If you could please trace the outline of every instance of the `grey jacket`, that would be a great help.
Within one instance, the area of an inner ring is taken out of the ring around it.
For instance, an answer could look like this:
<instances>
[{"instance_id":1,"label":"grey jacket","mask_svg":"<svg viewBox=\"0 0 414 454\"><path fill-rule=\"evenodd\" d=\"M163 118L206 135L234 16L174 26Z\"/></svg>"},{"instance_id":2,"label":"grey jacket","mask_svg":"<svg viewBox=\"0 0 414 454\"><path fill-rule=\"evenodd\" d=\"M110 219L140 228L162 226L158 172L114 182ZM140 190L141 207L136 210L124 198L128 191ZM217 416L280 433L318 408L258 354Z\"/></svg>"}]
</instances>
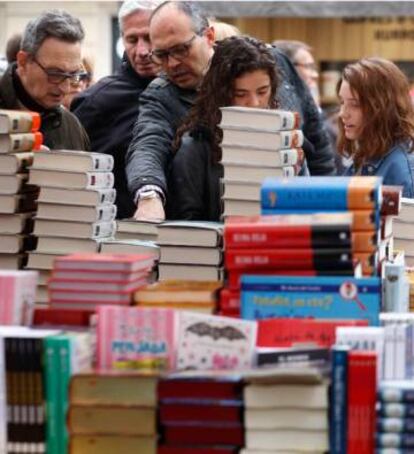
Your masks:
<instances>
[{"instance_id":1,"label":"grey jacket","mask_svg":"<svg viewBox=\"0 0 414 454\"><path fill-rule=\"evenodd\" d=\"M184 90L174 85L164 78L157 78L149 86L140 97L140 112L134 127L133 136L126 156L128 186L133 195L143 185L157 185L167 194L167 188L166 173L172 157L172 143L177 129L195 100L196 96L196 90ZM334 158L330 143L317 108L309 91L286 56L276 48L271 48L282 79L277 95L280 104L280 108L299 112L302 120L302 128L305 135L314 147L305 155L311 175L331 175L335 173Z\"/></svg>"}]
</instances>

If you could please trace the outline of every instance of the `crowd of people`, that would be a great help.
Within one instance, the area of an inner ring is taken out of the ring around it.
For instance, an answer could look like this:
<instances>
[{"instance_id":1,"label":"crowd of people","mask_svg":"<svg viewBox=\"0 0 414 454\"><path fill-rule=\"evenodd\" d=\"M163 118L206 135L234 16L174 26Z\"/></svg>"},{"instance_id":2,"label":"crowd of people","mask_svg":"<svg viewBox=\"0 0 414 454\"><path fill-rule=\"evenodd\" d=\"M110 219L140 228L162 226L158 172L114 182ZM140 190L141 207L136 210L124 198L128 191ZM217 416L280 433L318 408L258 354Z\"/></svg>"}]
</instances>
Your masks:
<instances>
[{"instance_id":1,"label":"crowd of people","mask_svg":"<svg viewBox=\"0 0 414 454\"><path fill-rule=\"evenodd\" d=\"M346 66L337 87L339 106L337 128L330 129L319 104L317 68L309 45L295 41L277 41L270 45L252 37L242 35L235 27L209 20L193 1L125 0L119 11L119 25L125 50L120 71L93 83L93 68L90 62L82 58L83 27L79 20L63 10L46 11L28 23L21 36L14 37L13 59L0 80L0 108L33 110L41 113L44 145L52 149L91 150L114 155L118 213L119 218L133 217L143 220L183 219L220 220L219 181L223 173L220 145L220 106L275 108L299 112L305 139L302 175L381 175L385 184L402 185L404 197L414 197L414 111L409 92L409 81L394 63L381 58L366 58ZM342 168L342 156L350 164Z\"/></svg>"}]
</instances>

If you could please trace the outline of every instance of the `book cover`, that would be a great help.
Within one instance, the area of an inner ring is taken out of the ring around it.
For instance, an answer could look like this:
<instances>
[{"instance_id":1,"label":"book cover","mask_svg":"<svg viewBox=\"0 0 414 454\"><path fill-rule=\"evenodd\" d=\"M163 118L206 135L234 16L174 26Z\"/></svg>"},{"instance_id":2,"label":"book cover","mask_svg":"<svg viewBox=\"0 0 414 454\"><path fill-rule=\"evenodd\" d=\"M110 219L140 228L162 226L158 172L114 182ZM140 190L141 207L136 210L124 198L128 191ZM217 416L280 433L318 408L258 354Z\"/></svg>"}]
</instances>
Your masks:
<instances>
[{"instance_id":1,"label":"book cover","mask_svg":"<svg viewBox=\"0 0 414 454\"><path fill-rule=\"evenodd\" d=\"M31 111L12 110L0 109L0 133L5 134L25 132L34 132L39 130L41 123L41 118L39 113Z\"/></svg>"},{"instance_id":2,"label":"book cover","mask_svg":"<svg viewBox=\"0 0 414 454\"><path fill-rule=\"evenodd\" d=\"M25 152L35 150L39 150L43 142L43 136L41 132L27 133L0 134L0 153L6 153Z\"/></svg>"},{"instance_id":3,"label":"book cover","mask_svg":"<svg viewBox=\"0 0 414 454\"><path fill-rule=\"evenodd\" d=\"M264 276L247 276L242 277L241 295L242 309L242 318L249 320L276 317L300 317L325 318L359 319L368 320L369 324L375 326L379 324L379 317L381 297L381 281L378 277L356 279L347 277L324 277Z\"/></svg>"},{"instance_id":4,"label":"book cover","mask_svg":"<svg viewBox=\"0 0 414 454\"><path fill-rule=\"evenodd\" d=\"M99 306L97 310L98 315L97 334L97 366L101 368L114 369L142 369L147 367L159 369L166 369L174 367L175 324L176 320L174 310L158 308L154 309L137 307Z\"/></svg>"},{"instance_id":5,"label":"book cover","mask_svg":"<svg viewBox=\"0 0 414 454\"><path fill-rule=\"evenodd\" d=\"M68 171L83 172L113 171L114 159L112 155L100 153L72 150L49 150L37 152L34 158L33 168L54 170L58 170L63 168Z\"/></svg>"},{"instance_id":6,"label":"book cover","mask_svg":"<svg viewBox=\"0 0 414 454\"><path fill-rule=\"evenodd\" d=\"M59 203L52 203L40 202L38 205L37 215L39 218L56 220L61 221L86 222L92 223L99 222L110 222L115 219L117 211L116 205L112 204L104 204L96 206L68 205L63 205Z\"/></svg>"},{"instance_id":7,"label":"book cover","mask_svg":"<svg viewBox=\"0 0 414 454\"><path fill-rule=\"evenodd\" d=\"M116 191L114 188L104 189L90 189L86 190L67 189L47 187L41 187L38 200L39 202L56 203L67 205L72 205L74 200L76 200L77 205L88 206L96 206L104 204L111 204L115 203L116 195Z\"/></svg>"},{"instance_id":8,"label":"book cover","mask_svg":"<svg viewBox=\"0 0 414 454\"><path fill-rule=\"evenodd\" d=\"M293 166L303 161L304 157L304 153L302 148L295 148L276 150L277 151L272 150L260 149L258 143L257 147L241 146L243 145L235 146L222 146L222 159L226 162L253 164L260 163L265 166L275 166L279 167L284 166ZM227 191L227 180L224 185L225 187L225 194Z\"/></svg>"},{"instance_id":9,"label":"book cover","mask_svg":"<svg viewBox=\"0 0 414 454\"><path fill-rule=\"evenodd\" d=\"M30 171L29 183L40 186L47 186L65 189L103 189L112 188L114 184L114 174L111 172L72 172L64 170L45 170L36 168L32 168Z\"/></svg>"},{"instance_id":10,"label":"book cover","mask_svg":"<svg viewBox=\"0 0 414 454\"><path fill-rule=\"evenodd\" d=\"M157 243L161 245L178 245L214 247L221 245L223 230L223 224L218 222L198 221L167 221L157 225L158 233Z\"/></svg>"},{"instance_id":11,"label":"book cover","mask_svg":"<svg viewBox=\"0 0 414 454\"><path fill-rule=\"evenodd\" d=\"M353 209L379 209L382 195L381 189L382 177L363 177L359 176L349 177L318 177L304 177L299 179L279 178L267 178L262 185L261 194L262 208L267 209L328 209L344 210Z\"/></svg>"},{"instance_id":12,"label":"book cover","mask_svg":"<svg viewBox=\"0 0 414 454\"><path fill-rule=\"evenodd\" d=\"M34 228L34 234L40 236L48 236L61 237L98 239L110 237L114 235L116 231L116 221L89 223L43 219L36 217Z\"/></svg>"},{"instance_id":13,"label":"book cover","mask_svg":"<svg viewBox=\"0 0 414 454\"><path fill-rule=\"evenodd\" d=\"M252 322L232 319L225 317L213 316L183 311L179 315L177 342L177 356L176 369L241 369L251 367L253 362L254 348L256 340L256 323Z\"/></svg>"}]
</instances>

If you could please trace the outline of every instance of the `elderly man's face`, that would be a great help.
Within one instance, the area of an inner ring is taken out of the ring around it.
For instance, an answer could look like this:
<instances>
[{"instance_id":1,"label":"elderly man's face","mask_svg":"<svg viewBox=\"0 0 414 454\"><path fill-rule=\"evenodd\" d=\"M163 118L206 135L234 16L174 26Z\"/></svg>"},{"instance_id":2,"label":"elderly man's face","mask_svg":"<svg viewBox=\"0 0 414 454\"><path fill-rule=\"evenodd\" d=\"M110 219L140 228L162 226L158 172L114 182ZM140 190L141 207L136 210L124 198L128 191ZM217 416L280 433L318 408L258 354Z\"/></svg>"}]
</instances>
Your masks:
<instances>
[{"instance_id":1,"label":"elderly man's face","mask_svg":"<svg viewBox=\"0 0 414 454\"><path fill-rule=\"evenodd\" d=\"M172 82L181 88L192 89L196 88L200 83L208 66L211 57L213 53L214 35L214 30L210 27L205 29L199 34L195 33L191 21L185 14L173 7L167 6L156 14L153 18L150 25L150 34L154 56L159 56L161 68Z\"/></svg>"},{"instance_id":2,"label":"elderly man's face","mask_svg":"<svg viewBox=\"0 0 414 454\"><path fill-rule=\"evenodd\" d=\"M71 84L76 83L76 76L82 71L81 54L81 43L69 43L49 36L42 44L34 57L24 51L19 52L17 58L17 72L24 87L29 94L38 104L47 109L58 107L62 102L65 95L71 91Z\"/></svg>"},{"instance_id":3,"label":"elderly man's face","mask_svg":"<svg viewBox=\"0 0 414 454\"><path fill-rule=\"evenodd\" d=\"M137 11L125 17L122 21L122 38L124 46L129 62L138 74L143 77L151 77L155 76L159 68L149 59L149 54L151 50L151 46L149 34L149 24L150 12L144 11Z\"/></svg>"}]
</instances>

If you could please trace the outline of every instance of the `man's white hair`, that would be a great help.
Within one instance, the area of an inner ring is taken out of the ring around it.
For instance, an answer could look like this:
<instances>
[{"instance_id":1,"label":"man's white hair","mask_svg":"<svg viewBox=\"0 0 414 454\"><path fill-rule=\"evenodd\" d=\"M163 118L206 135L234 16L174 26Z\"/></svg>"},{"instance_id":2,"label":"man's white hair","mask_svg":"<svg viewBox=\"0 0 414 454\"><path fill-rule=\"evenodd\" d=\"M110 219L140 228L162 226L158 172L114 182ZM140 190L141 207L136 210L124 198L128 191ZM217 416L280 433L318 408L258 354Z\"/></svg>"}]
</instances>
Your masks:
<instances>
[{"instance_id":1,"label":"man's white hair","mask_svg":"<svg viewBox=\"0 0 414 454\"><path fill-rule=\"evenodd\" d=\"M125 0L122 4L119 10L118 15L119 28L122 34L123 26L122 22L125 17L129 15L138 11L153 11L163 0Z\"/></svg>"}]
</instances>

